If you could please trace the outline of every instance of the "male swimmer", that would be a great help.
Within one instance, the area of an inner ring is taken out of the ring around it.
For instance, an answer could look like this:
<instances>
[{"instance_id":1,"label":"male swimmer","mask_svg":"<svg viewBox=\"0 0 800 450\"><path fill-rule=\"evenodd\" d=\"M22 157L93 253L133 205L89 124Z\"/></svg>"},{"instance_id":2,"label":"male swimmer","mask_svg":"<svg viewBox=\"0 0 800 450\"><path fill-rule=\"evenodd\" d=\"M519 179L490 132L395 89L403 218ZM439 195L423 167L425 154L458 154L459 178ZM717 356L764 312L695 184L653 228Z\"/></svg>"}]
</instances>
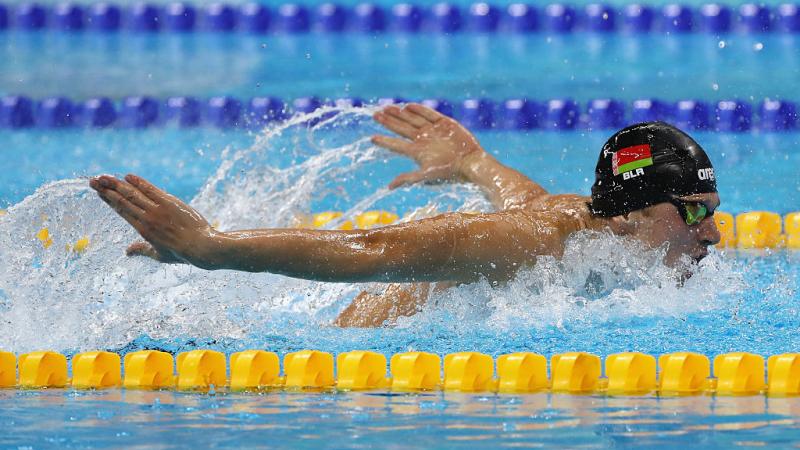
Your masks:
<instances>
[{"instance_id":1,"label":"male swimmer","mask_svg":"<svg viewBox=\"0 0 800 450\"><path fill-rule=\"evenodd\" d=\"M404 107L390 106L375 114L375 121L402 137L374 136L374 144L414 159L421 169L399 176L390 184L391 188L419 182L467 181L481 186L498 212L482 214L451 213L371 230L348 230L265 229L223 232L216 230L194 209L134 174L121 179L105 175L91 179L90 186L146 240L129 246L128 255L144 255L165 263L188 263L209 270L224 269L273 273L318 281L414 283L408 288L393 284L382 297L362 292L335 322L341 326L378 326L399 316L413 314L428 295L426 282L469 283L484 277L494 285L511 279L521 267L534 265L538 256L561 256L566 239L578 230L607 230L620 236L630 236L653 248L667 244L665 264L676 266L684 255L698 262L721 237L711 217L719 204L713 168L703 149L690 136L665 123L642 123L620 130L607 141L600 152L591 197L569 194L553 195L517 171L503 165L482 149L472 134L454 120L421 105L411 104Z\"/></svg>"}]
</instances>

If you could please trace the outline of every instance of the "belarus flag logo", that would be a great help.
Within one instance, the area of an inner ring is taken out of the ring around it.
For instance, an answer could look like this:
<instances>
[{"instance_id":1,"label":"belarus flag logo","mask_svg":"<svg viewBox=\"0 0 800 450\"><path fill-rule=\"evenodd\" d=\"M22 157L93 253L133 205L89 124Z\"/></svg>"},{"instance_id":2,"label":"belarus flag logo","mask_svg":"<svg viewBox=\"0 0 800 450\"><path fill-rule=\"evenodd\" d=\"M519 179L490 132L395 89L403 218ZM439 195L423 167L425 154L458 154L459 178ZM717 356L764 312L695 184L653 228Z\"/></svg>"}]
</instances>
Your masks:
<instances>
[{"instance_id":1,"label":"belarus flag logo","mask_svg":"<svg viewBox=\"0 0 800 450\"><path fill-rule=\"evenodd\" d=\"M612 169L615 176L637 169L653 165L653 161L649 144L644 144L625 148L619 150L612 155Z\"/></svg>"}]
</instances>

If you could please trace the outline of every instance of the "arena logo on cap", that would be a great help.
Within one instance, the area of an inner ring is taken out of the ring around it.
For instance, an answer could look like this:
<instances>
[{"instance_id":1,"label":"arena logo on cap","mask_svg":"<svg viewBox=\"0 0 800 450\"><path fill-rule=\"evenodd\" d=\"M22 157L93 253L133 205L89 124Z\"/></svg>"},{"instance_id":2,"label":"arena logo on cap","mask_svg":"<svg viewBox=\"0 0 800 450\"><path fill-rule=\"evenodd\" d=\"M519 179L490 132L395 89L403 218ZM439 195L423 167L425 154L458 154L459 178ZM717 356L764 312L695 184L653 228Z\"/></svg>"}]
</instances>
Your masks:
<instances>
[{"instance_id":1,"label":"arena logo on cap","mask_svg":"<svg viewBox=\"0 0 800 450\"><path fill-rule=\"evenodd\" d=\"M715 179L714 169L712 168L704 168L702 169L698 169L698 178L703 181L709 180L714 181Z\"/></svg>"},{"instance_id":2,"label":"arena logo on cap","mask_svg":"<svg viewBox=\"0 0 800 450\"><path fill-rule=\"evenodd\" d=\"M643 168L654 165L649 144L642 144L621 149L614 153L612 157L612 171L615 176L622 175L625 180L644 174Z\"/></svg>"}]
</instances>

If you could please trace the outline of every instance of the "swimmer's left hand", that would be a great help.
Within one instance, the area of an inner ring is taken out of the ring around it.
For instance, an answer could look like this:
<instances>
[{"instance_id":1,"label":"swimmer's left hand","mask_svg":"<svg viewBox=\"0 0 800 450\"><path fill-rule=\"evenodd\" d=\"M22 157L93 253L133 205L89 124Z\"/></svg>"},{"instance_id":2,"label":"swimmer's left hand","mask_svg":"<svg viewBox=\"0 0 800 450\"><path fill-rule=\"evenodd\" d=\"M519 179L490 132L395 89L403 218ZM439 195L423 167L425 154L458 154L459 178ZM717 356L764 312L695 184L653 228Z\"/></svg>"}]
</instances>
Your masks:
<instances>
[{"instance_id":1,"label":"swimmer's left hand","mask_svg":"<svg viewBox=\"0 0 800 450\"><path fill-rule=\"evenodd\" d=\"M128 255L144 255L163 262L186 262L202 267L207 266L209 251L213 244L215 232L208 222L195 210L177 198L164 192L140 177L133 175L128 175L122 180L106 175L90 179L90 185L108 205L137 230L147 243L132 244L128 249Z\"/></svg>"},{"instance_id":2,"label":"swimmer's left hand","mask_svg":"<svg viewBox=\"0 0 800 450\"><path fill-rule=\"evenodd\" d=\"M372 143L415 160L419 166L418 170L399 175L389 185L390 189L421 182L438 183L463 177L463 168L468 158L485 153L474 135L456 121L432 109L419 104L411 103L402 108L392 105L388 106L374 115L375 120L389 130L396 133L406 139L380 135L373 136Z\"/></svg>"}]
</instances>

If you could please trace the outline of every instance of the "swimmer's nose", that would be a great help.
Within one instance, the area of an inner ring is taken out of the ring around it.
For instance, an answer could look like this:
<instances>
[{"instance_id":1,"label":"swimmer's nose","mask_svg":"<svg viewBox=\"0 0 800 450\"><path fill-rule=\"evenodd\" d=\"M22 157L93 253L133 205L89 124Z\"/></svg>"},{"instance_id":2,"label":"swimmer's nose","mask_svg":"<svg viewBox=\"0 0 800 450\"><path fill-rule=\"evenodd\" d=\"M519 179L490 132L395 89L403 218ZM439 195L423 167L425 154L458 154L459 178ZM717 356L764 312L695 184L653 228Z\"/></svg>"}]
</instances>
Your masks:
<instances>
[{"instance_id":1,"label":"swimmer's nose","mask_svg":"<svg viewBox=\"0 0 800 450\"><path fill-rule=\"evenodd\" d=\"M721 239L721 235L713 218L707 218L701 222L700 227L699 238L701 239L701 243L705 246L710 246L715 245L719 243Z\"/></svg>"}]
</instances>

